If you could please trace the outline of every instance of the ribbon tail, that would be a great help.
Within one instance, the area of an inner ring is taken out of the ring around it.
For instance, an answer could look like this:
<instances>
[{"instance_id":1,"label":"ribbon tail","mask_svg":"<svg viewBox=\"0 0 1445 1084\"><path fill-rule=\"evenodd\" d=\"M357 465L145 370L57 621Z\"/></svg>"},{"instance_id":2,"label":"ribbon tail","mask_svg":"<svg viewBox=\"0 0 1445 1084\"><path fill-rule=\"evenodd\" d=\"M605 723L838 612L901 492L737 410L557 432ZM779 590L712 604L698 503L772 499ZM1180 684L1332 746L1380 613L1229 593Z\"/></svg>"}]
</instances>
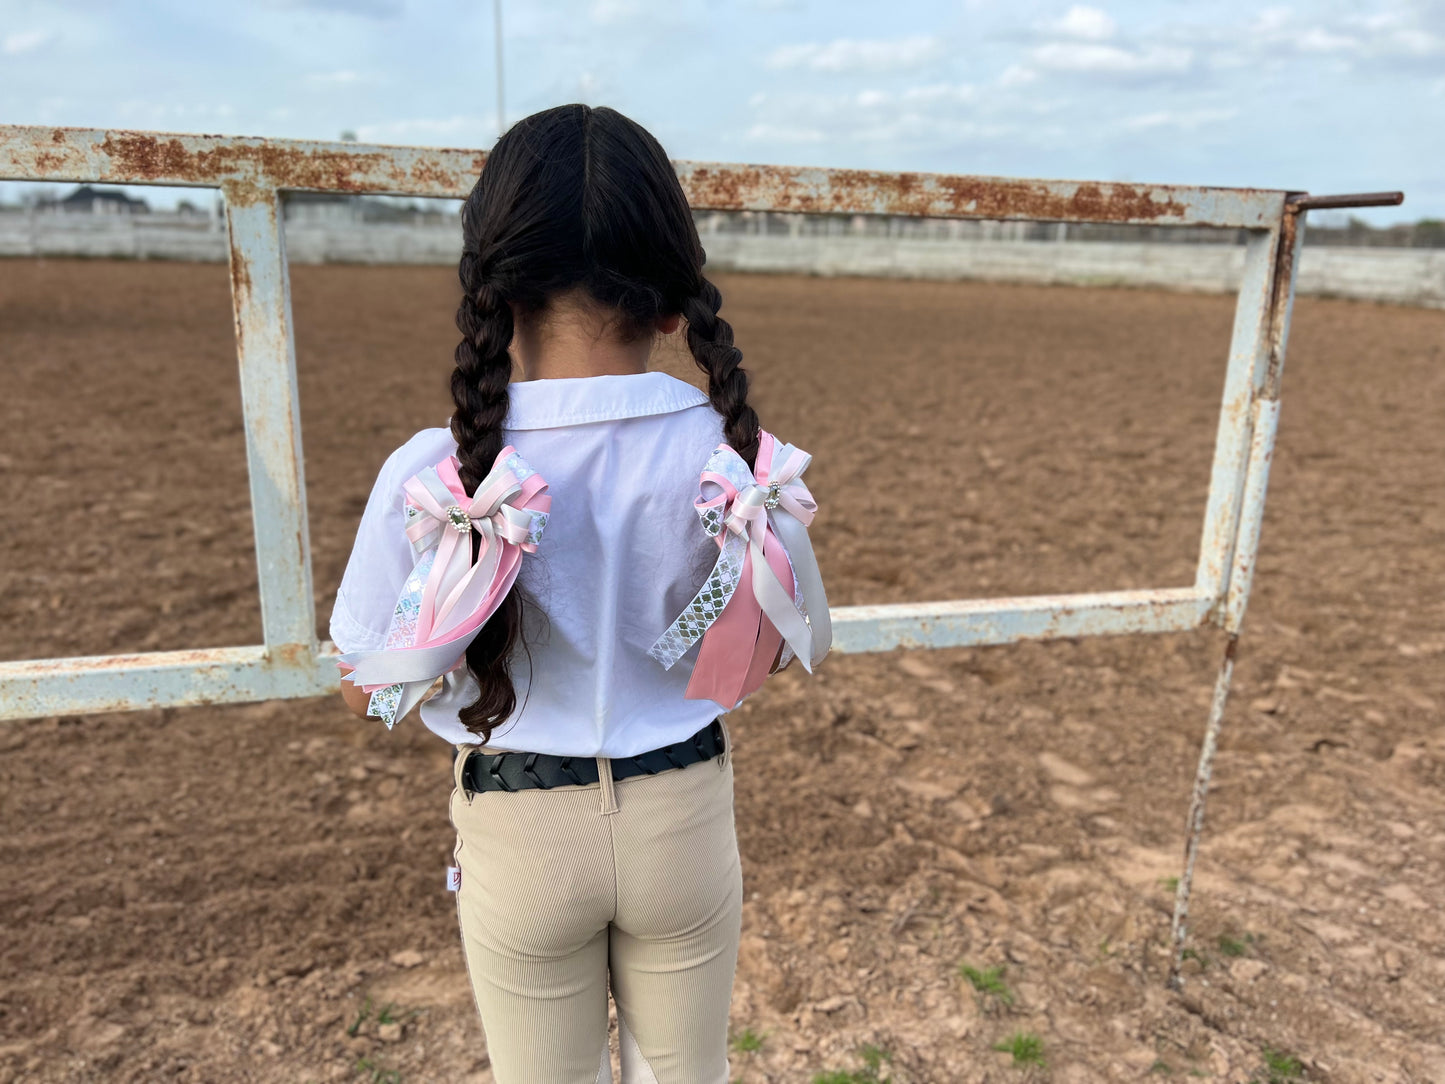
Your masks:
<instances>
[{"instance_id":1,"label":"ribbon tail","mask_svg":"<svg viewBox=\"0 0 1445 1084\"><path fill-rule=\"evenodd\" d=\"M793 604L792 592L785 589L771 565L765 560L759 561L756 548L753 563L757 570L753 580L753 588L759 605L777 631L804 663L806 669L811 673L812 633L808 625ZM785 543L774 533L775 548L785 548Z\"/></svg>"},{"instance_id":2,"label":"ribbon tail","mask_svg":"<svg viewBox=\"0 0 1445 1084\"><path fill-rule=\"evenodd\" d=\"M760 621L755 650L744 687L744 695L749 695L763 685L771 671L773 659L786 642L777 627L764 609L765 620ZM769 535L764 538L765 572L778 579L779 583L790 587L793 583L788 560L782 544L775 535ZM754 579L754 596L758 595Z\"/></svg>"},{"instance_id":3,"label":"ribbon tail","mask_svg":"<svg viewBox=\"0 0 1445 1084\"><path fill-rule=\"evenodd\" d=\"M801 590L807 614L807 623L811 631L811 654L807 657L798 652L800 660L816 665L829 652L832 642L830 614L821 576L806 526L791 516L778 516L773 525L787 550L798 586Z\"/></svg>"},{"instance_id":4,"label":"ribbon tail","mask_svg":"<svg viewBox=\"0 0 1445 1084\"><path fill-rule=\"evenodd\" d=\"M742 536L729 534L721 548L716 562L703 586L668 628L647 651L666 669L670 669L685 652L705 634L728 604L738 588L747 552L747 540Z\"/></svg>"},{"instance_id":5,"label":"ribbon tail","mask_svg":"<svg viewBox=\"0 0 1445 1084\"><path fill-rule=\"evenodd\" d=\"M475 637L475 631L468 635L435 644L412 647L353 652L339 657L341 661L354 667L352 678L354 683L363 687L393 685L425 680L429 683L454 665Z\"/></svg>"},{"instance_id":6,"label":"ribbon tail","mask_svg":"<svg viewBox=\"0 0 1445 1084\"><path fill-rule=\"evenodd\" d=\"M381 718L388 729L392 729L397 721L403 718L423 700L432 683L431 681L419 681L403 684L393 684L377 690L370 696L368 714Z\"/></svg>"},{"instance_id":7,"label":"ribbon tail","mask_svg":"<svg viewBox=\"0 0 1445 1084\"><path fill-rule=\"evenodd\" d=\"M502 542L490 522L483 522L481 529L482 538L478 560L455 585L437 609L432 631L432 638L444 636L473 616L477 608L493 589L495 580L504 555Z\"/></svg>"},{"instance_id":8,"label":"ribbon tail","mask_svg":"<svg viewBox=\"0 0 1445 1084\"><path fill-rule=\"evenodd\" d=\"M731 711L743 698L746 681L757 643L761 614L751 587L751 561L745 559L738 585L729 602L703 636L696 662L684 695L686 699L711 699Z\"/></svg>"}]
</instances>

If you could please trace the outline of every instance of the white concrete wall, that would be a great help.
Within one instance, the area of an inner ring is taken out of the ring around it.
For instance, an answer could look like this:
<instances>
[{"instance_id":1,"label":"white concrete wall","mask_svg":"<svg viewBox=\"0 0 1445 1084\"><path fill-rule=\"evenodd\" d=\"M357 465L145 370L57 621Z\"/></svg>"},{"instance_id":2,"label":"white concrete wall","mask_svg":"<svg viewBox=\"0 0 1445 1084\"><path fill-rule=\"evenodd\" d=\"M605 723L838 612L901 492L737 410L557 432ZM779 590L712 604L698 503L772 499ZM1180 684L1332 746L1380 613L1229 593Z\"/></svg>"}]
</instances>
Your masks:
<instances>
[{"instance_id":1,"label":"white concrete wall","mask_svg":"<svg viewBox=\"0 0 1445 1084\"><path fill-rule=\"evenodd\" d=\"M1009 240L935 241L834 236L780 236L708 233L703 238L710 270L977 280L1055 284L1147 286L1213 292L1237 289L1244 254L1239 246L1220 244L1154 244L1119 242L1036 242ZM77 256L225 261L225 231L204 217L189 221L167 216L98 216L0 212L0 256ZM1310 248L1307 235L1296 289L1302 293L1445 307L1445 249ZM451 264L460 254L459 226L299 222L287 223L286 240L289 257L297 263L349 262L391 264Z\"/></svg>"},{"instance_id":2,"label":"white concrete wall","mask_svg":"<svg viewBox=\"0 0 1445 1084\"><path fill-rule=\"evenodd\" d=\"M1243 248L1231 244L1151 244L1120 242L921 241L820 237L718 235L704 237L709 266L724 270L978 280L1053 284L1145 286L1211 292L1234 292L1238 287L1243 265ZM1295 288L1300 293L1445 307L1445 249L1310 248L1307 234Z\"/></svg>"}]
</instances>

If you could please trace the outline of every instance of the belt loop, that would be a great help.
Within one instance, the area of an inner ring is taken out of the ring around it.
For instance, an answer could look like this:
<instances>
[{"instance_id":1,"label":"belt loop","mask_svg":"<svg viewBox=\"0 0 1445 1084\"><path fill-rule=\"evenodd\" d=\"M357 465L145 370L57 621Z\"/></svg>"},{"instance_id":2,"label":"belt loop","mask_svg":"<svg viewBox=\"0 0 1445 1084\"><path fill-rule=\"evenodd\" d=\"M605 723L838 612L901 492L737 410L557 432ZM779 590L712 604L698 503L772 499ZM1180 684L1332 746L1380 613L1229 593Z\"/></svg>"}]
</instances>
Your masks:
<instances>
[{"instance_id":1,"label":"belt loop","mask_svg":"<svg viewBox=\"0 0 1445 1084\"><path fill-rule=\"evenodd\" d=\"M597 761L601 800L601 806L599 812L604 815L614 813L618 811L615 794L614 783L610 757L597 756Z\"/></svg>"},{"instance_id":2,"label":"belt loop","mask_svg":"<svg viewBox=\"0 0 1445 1084\"><path fill-rule=\"evenodd\" d=\"M725 715L718 715L718 720L722 729L723 735L723 750L719 760L719 771L725 770L731 750L731 741L727 726Z\"/></svg>"},{"instance_id":3,"label":"belt loop","mask_svg":"<svg viewBox=\"0 0 1445 1084\"><path fill-rule=\"evenodd\" d=\"M454 784L457 790L461 791L465 801L470 805L472 801L474 794L466 789L462 782L463 770L468 757L475 747L472 743L456 743L456 753L453 760L453 770Z\"/></svg>"}]
</instances>

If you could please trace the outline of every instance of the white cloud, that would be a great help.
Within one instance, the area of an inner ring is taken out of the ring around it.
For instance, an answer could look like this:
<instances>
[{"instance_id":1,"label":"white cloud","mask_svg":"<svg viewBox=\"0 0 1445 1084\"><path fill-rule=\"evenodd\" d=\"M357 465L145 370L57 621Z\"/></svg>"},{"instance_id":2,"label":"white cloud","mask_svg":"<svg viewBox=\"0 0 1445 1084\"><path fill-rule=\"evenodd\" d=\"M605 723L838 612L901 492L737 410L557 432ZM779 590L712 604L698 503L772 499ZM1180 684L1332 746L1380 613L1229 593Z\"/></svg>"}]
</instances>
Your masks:
<instances>
[{"instance_id":1,"label":"white cloud","mask_svg":"<svg viewBox=\"0 0 1445 1084\"><path fill-rule=\"evenodd\" d=\"M374 18L388 18L400 15L403 11L403 0L269 0L267 6L275 8L325 11Z\"/></svg>"},{"instance_id":2,"label":"white cloud","mask_svg":"<svg viewBox=\"0 0 1445 1084\"><path fill-rule=\"evenodd\" d=\"M644 14L644 8L640 0L593 0L589 13L591 20L601 25L610 25L636 18Z\"/></svg>"},{"instance_id":3,"label":"white cloud","mask_svg":"<svg viewBox=\"0 0 1445 1084\"><path fill-rule=\"evenodd\" d=\"M1029 54L1034 67L1053 71L1114 76L1149 76L1179 74L1189 69L1194 57L1189 48L1161 45L1148 45L1141 48L1128 48L1112 45L1078 42L1054 42L1034 47Z\"/></svg>"},{"instance_id":4,"label":"white cloud","mask_svg":"<svg viewBox=\"0 0 1445 1084\"><path fill-rule=\"evenodd\" d=\"M1395 4L1392 9L1365 14L1348 14L1338 17L1311 14L1302 20L1287 9L1274 8L1263 11L1235 38L1221 41L1220 46L1243 54L1279 56L1333 56L1350 64L1421 60L1434 61L1445 57L1445 24L1438 30L1429 24L1431 8L1424 4Z\"/></svg>"},{"instance_id":5,"label":"white cloud","mask_svg":"<svg viewBox=\"0 0 1445 1084\"><path fill-rule=\"evenodd\" d=\"M1168 110L1161 110L1126 118L1121 123L1122 127L1129 130L1140 131L1159 129L1175 129L1183 131L1193 131L1206 126L1222 123L1236 117L1238 109L1224 109Z\"/></svg>"},{"instance_id":6,"label":"white cloud","mask_svg":"<svg viewBox=\"0 0 1445 1084\"><path fill-rule=\"evenodd\" d=\"M960 145L979 145L1040 136L1042 127L1034 116L1020 116L1018 103L1001 106L971 84L940 82L897 89L867 89L862 91L769 93L765 98L755 96L758 119L746 135L749 140L777 144L868 147L867 154L884 168L899 168L899 156L946 146L956 151ZM1049 137L1056 143L1060 135Z\"/></svg>"},{"instance_id":7,"label":"white cloud","mask_svg":"<svg viewBox=\"0 0 1445 1084\"><path fill-rule=\"evenodd\" d=\"M0 46L0 51L7 55L19 55L36 50L49 43L55 36L51 31L37 30L14 32L5 36Z\"/></svg>"},{"instance_id":8,"label":"white cloud","mask_svg":"<svg viewBox=\"0 0 1445 1084\"><path fill-rule=\"evenodd\" d=\"M362 75L352 70L339 70L330 72L318 73L313 73L306 76L307 82L313 85L327 87L338 87L354 85L363 81Z\"/></svg>"},{"instance_id":9,"label":"white cloud","mask_svg":"<svg viewBox=\"0 0 1445 1084\"><path fill-rule=\"evenodd\" d=\"M870 89L859 92L853 99L853 103L859 110L880 109L896 110L903 107L932 106L972 102L976 96L975 88L967 84L940 84L909 87L901 92Z\"/></svg>"},{"instance_id":10,"label":"white cloud","mask_svg":"<svg viewBox=\"0 0 1445 1084\"><path fill-rule=\"evenodd\" d=\"M1267 8L1258 12L1253 22L1248 29L1252 34L1271 34L1287 26L1290 16L1290 11L1286 8Z\"/></svg>"},{"instance_id":11,"label":"white cloud","mask_svg":"<svg viewBox=\"0 0 1445 1084\"><path fill-rule=\"evenodd\" d=\"M781 126L765 123L756 123L747 130L746 137L750 140L758 142L781 143L815 143L823 141L825 136L822 131L812 128Z\"/></svg>"},{"instance_id":12,"label":"white cloud","mask_svg":"<svg viewBox=\"0 0 1445 1084\"><path fill-rule=\"evenodd\" d=\"M946 102L965 103L975 100L977 90L970 84L932 84L908 88L899 96L902 101L908 103L942 103Z\"/></svg>"},{"instance_id":13,"label":"white cloud","mask_svg":"<svg viewBox=\"0 0 1445 1084\"><path fill-rule=\"evenodd\" d=\"M999 85L1005 87L1015 87L1022 86L1035 82L1038 78L1038 72L1024 65L1010 64L1001 74L998 79Z\"/></svg>"},{"instance_id":14,"label":"white cloud","mask_svg":"<svg viewBox=\"0 0 1445 1084\"><path fill-rule=\"evenodd\" d=\"M1357 50L1361 43L1353 37L1337 33L1321 27L1309 27L1296 37L1297 46L1301 51L1324 53Z\"/></svg>"},{"instance_id":15,"label":"white cloud","mask_svg":"<svg viewBox=\"0 0 1445 1084\"><path fill-rule=\"evenodd\" d=\"M361 142L421 145L478 146L492 141L496 134L495 118L484 118L466 115L456 115L449 117L404 119L356 126L355 130Z\"/></svg>"},{"instance_id":16,"label":"white cloud","mask_svg":"<svg viewBox=\"0 0 1445 1084\"><path fill-rule=\"evenodd\" d=\"M1095 41L1103 41L1113 37L1117 28L1115 21L1105 12L1097 8L1083 5L1071 6L1062 18L1049 25L1049 29L1061 35L1073 38Z\"/></svg>"},{"instance_id":17,"label":"white cloud","mask_svg":"<svg viewBox=\"0 0 1445 1084\"><path fill-rule=\"evenodd\" d=\"M773 51L767 59L768 66L777 69L800 69L833 73L880 72L908 69L933 61L943 54L942 42L935 36L916 35L897 39L837 39L828 43L811 43L783 46Z\"/></svg>"}]
</instances>

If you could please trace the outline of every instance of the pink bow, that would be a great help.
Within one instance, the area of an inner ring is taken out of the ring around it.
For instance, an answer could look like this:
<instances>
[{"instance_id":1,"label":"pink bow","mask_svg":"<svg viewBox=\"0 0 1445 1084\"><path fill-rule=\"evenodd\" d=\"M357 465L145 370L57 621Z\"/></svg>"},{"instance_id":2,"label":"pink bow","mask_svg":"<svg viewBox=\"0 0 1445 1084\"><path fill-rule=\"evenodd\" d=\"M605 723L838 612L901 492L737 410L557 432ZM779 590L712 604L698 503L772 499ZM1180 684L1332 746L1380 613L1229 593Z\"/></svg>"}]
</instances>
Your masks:
<instances>
[{"instance_id":1,"label":"pink bow","mask_svg":"<svg viewBox=\"0 0 1445 1084\"><path fill-rule=\"evenodd\" d=\"M414 612L414 631L381 649L340 655L338 662L354 667L345 677L368 692L402 686L391 699L397 719L420 700L435 678L459 666L471 641L510 590L519 571L522 552L535 552L551 508L546 481L528 466L513 446L507 445L498 455L492 470L469 498L458 474L459 460L454 455L406 480L403 487L406 494L407 535L420 559L398 602L397 615L409 627ZM472 529L482 534L476 560L472 558ZM424 586L414 584L416 576L424 575Z\"/></svg>"},{"instance_id":2,"label":"pink bow","mask_svg":"<svg viewBox=\"0 0 1445 1084\"><path fill-rule=\"evenodd\" d=\"M806 530L817 508L801 476L812 456L762 430L755 474L729 445L719 445L702 472L699 485L717 487L718 494L694 501L705 530L714 535L720 548L719 559L705 586L648 652L668 669L699 636L703 641L684 697L691 699L711 699L731 709L762 684L784 639L809 671L826 654L832 639L826 599Z\"/></svg>"}]
</instances>

